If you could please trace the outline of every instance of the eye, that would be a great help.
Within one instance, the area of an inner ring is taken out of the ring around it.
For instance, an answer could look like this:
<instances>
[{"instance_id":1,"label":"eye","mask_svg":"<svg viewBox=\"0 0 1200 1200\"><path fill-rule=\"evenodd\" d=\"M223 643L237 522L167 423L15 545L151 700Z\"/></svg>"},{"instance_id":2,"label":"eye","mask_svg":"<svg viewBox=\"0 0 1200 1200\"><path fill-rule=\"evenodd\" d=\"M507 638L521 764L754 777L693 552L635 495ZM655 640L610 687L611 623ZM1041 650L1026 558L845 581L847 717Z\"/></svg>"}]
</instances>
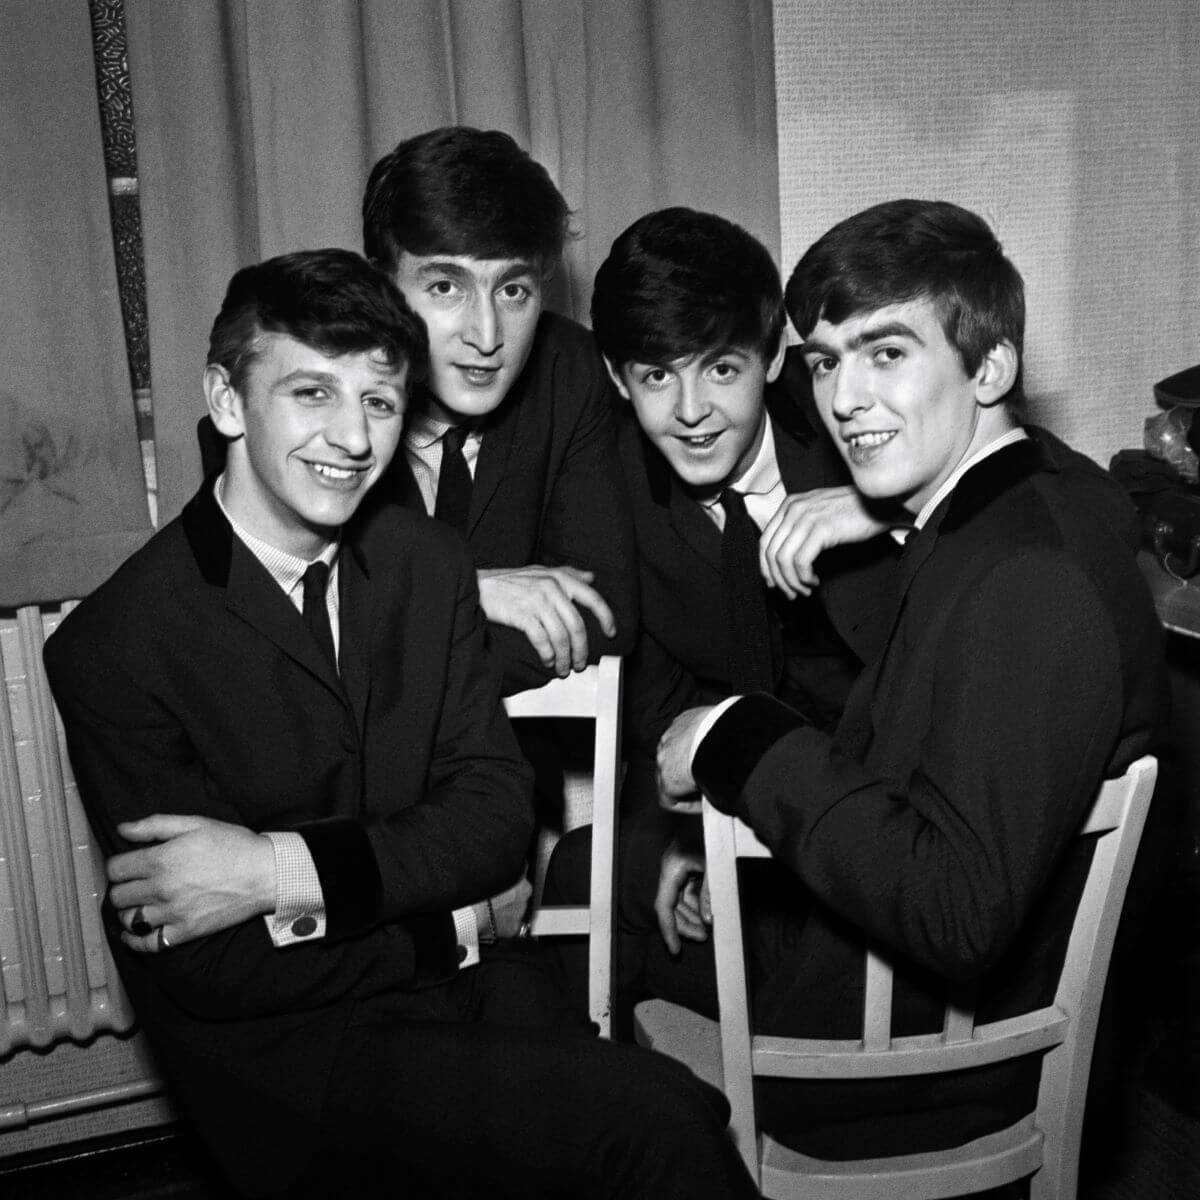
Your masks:
<instances>
[{"instance_id":1,"label":"eye","mask_svg":"<svg viewBox=\"0 0 1200 1200\"><path fill-rule=\"evenodd\" d=\"M662 367L648 367L638 374L638 382L643 386L656 391L666 386L670 378L669 372Z\"/></svg>"},{"instance_id":2,"label":"eye","mask_svg":"<svg viewBox=\"0 0 1200 1200\"><path fill-rule=\"evenodd\" d=\"M370 395L363 398L363 405L371 416L389 417L400 415L403 411L403 403L396 398L383 395Z\"/></svg>"},{"instance_id":3,"label":"eye","mask_svg":"<svg viewBox=\"0 0 1200 1200\"><path fill-rule=\"evenodd\" d=\"M426 289L427 293L437 299L450 299L456 297L460 291L458 285L452 280L445 278L432 280Z\"/></svg>"},{"instance_id":4,"label":"eye","mask_svg":"<svg viewBox=\"0 0 1200 1200\"><path fill-rule=\"evenodd\" d=\"M905 353L902 347L892 344L878 346L873 353L875 364L886 367L905 359Z\"/></svg>"},{"instance_id":5,"label":"eye","mask_svg":"<svg viewBox=\"0 0 1200 1200\"><path fill-rule=\"evenodd\" d=\"M533 295L533 291L527 284L516 282L509 282L501 287L498 293L501 300L514 307L523 306Z\"/></svg>"},{"instance_id":6,"label":"eye","mask_svg":"<svg viewBox=\"0 0 1200 1200\"><path fill-rule=\"evenodd\" d=\"M295 398L303 403L310 404L318 404L328 399L329 394L326 388L315 385L296 387L292 393Z\"/></svg>"},{"instance_id":7,"label":"eye","mask_svg":"<svg viewBox=\"0 0 1200 1200\"><path fill-rule=\"evenodd\" d=\"M741 371L738 365L726 360L719 360L711 365L708 370L709 376L716 382L724 384L733 382L740 377Z\"/></svg>"},{"instance_id":8,"label":"eye","mask_svg":"<svg viewBox=\"0 0 1200 1200\"><path fill-rule=\"evenodd\" d=\"M833 372L837 366L837 360L829 355L822 357L813 357L807 360L807 363L811 378L818 379L824 378Z\"/></svg>"}]
</instances>

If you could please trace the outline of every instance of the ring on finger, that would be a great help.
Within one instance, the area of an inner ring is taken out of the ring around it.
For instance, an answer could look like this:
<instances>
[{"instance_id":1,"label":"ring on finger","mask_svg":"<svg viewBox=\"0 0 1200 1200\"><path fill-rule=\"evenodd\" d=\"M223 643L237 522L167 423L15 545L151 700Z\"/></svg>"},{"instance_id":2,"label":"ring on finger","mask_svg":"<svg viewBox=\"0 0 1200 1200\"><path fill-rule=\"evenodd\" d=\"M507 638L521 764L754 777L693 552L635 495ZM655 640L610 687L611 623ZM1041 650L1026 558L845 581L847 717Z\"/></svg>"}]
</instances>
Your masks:
<instances>
[{"instance_id":1,"label":"ring on finger","mask_svg":"<svg viewBox=\"0 0 1200 1200\"><path fill-rule=\"evenodd\" d=\"M134 911L130 925L130 931L138 936L145 936L151 933L153 928L149 922L145 917L143 906L139 905Z\"/></svg>"},{"instance_id":2,"label":"ring on finger","mask_svg":"<svg viewBox=\"0 0 1200 1200\"><path fill-rule=\"evenodd\" d=\"M157 932L157 947L159 951L169 950L171 946L166 935L164 926L159 926Z\"/></svg>"}]
</instances>

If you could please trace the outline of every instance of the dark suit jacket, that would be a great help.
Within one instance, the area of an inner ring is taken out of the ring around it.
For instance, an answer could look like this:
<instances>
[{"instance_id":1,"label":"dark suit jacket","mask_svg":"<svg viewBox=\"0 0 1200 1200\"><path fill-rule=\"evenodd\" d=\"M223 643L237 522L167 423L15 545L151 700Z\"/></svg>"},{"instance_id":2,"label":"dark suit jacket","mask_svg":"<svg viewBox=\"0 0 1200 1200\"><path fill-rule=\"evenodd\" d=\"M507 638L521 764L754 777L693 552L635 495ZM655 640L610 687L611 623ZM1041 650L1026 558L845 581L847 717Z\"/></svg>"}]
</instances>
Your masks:
<instances>
[{"instance_id":1,"label":"dark suit jacket","mask_svg":"<svg viewBox=\"0 0 1200 1200\"><path fill-rule=\"evenodd\" d=\"M516 567L532 564L575 566L595 572L593 584L613 610L618 636L606 639L588 610L583 610L592 662L604 654L626 654L633 648L637 619L637 592L631 519L615 455L609 382L588 330L563 317L543 312L527 364L498 410L484 423L466 534L478 568ZM551 677L523 633L491 622L488 638L503 665L505 694L537 686ZM418 512L425 509L405 456L398 453L377 491Z\"/></svg>"},{"instance_id":2,"label":"dark suit jacket","mask_svg":"<svg viewBox=\"0 0 1200 1200\"><path fill-rule=\"evenodd\" d=\"M1096 507L1100 478L1059 467L1051 447L1028 440L1006 448L974 467L905 549L886 647L855 685L835 734L818 731L768 696L747 697L725 713L702 744L695 766L699 784L750 823L795 881L793 919L768 956L756 1008L764 1029L815 1036L854 1036L861 1014L863 935L900 958L895 1001L898 1033L930 1028L947 982L984 979L985 1017L1012 1015L1049 1000L1087 857L1074 835L1100 783L1155 746L1164 703L1161 634L1149 595L1129 549Z\"/></svg>"},{"instance_id":3,"label":"dark suit jacket","mask_svg":"<svg viewBox=\"0 0 1200 1200\"><path fill-rule=\"evenodd\" d=\"M45 657L85 807L105 855L125 849L115 823L157 812L200 814L263 830L297 830L313 854L327 906L327 937L279 951L259 919L158 955L140 956L123 949L112 911L105 912L117 966L174 1091L234 1178L250 1191L277 1188L302 1167L315 1137L327 1075L344 1027L382 1007L400 1016L421 1006L419 986L454 974L456 959L451 910L499 891L520 869L532 825L528 774L499 705L499 679L487 656L473 570L460 539L435 523L387 505L347 527L340 559L341 679L334 674L291 603L231 529L214 501L210 479L184 511L66 619L47 643Z\"/></svg>"}]
</instances>

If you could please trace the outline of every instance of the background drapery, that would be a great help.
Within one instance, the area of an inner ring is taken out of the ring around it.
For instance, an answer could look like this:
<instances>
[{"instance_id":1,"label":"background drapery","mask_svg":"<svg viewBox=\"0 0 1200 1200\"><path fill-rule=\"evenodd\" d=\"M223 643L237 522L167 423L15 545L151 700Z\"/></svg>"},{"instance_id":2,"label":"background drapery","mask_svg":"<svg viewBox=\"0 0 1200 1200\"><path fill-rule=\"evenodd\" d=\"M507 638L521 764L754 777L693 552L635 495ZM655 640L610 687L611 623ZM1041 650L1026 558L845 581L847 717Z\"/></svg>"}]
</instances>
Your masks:
<instances>
[{"instance_id":1,"label":"background drapery","mask_svg":"<svg viewBox=\"0 0 1200 1200\"><path fill-rule=\"evenodd\" d=\"M549 169L573 209L578 233L549 297L552 307L586 320L591 278L616 234L640 214L671 203L714 210L738 220L778 252L777 182L770 0L284 0L191 0L186 4L127 0L127 21L141 183L161 520L174 516L200 480L193 428L203 409L198 385L209 328L232 270L256 259L299 248L338 245L361 249L358 206L369 166L403 138L446 123L505 129Z\"/></svg>"},{"instance_id":2,"label":"background drapery","mask_svg":"<svg viewBox=\"0 0 1200 1200\"><path fill-rule=\"evenodd\" d=\"M87 7L61 0L6 0L0 15L0 205L3 253L0 277L0 609L83 594L102 581L149 534L149 525L117 287Z\"/></svg>"}]
</instances>

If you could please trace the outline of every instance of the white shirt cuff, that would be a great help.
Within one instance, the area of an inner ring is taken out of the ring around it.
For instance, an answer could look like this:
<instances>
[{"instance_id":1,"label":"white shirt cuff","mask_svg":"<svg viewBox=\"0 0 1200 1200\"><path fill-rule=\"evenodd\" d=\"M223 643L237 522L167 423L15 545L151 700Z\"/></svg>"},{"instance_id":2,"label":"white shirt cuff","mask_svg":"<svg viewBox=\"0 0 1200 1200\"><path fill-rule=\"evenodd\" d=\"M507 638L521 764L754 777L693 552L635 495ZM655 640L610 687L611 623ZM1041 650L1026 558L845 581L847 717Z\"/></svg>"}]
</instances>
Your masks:
<instances>
[{"instance_id":1,"label":"white shirt cuff","mask_svg":"<svg viewBox=\"0 0 1200 1200\"><path fill-rule=\"evenodd\" d=\"M738 696L731 696L713 706L697 728L694 735L689 755L688 768L694 779L694 760L704 738L724 713L742 697Z\"/></svg>"},{"instance_id":2,"label":"white shirt cuff","mask_svg":"<svg viewBox=\"0 0 1200 1200\"><path fill-rule=\"evenodd\" d=\"M307 845L302 836L294 832L268 833L274 853L276 876L275 911L264 916L269 936L275 946L280 948L324 937L327 928L323 894L318 873Z\"/></svg>"},{"instance_id":3,"label":"white shirt cuff","mask_svg":"<svg viewBox=\"0 0 1200 1200\"><path fill-rule=\"evenodd\" d=\"M454 922L456 939L457 944L466 950L466 954L459 964L459 970L478 964L480 960L478 928L473 906L454 910L452 914Z\"/></svg>"}]
</instances>

